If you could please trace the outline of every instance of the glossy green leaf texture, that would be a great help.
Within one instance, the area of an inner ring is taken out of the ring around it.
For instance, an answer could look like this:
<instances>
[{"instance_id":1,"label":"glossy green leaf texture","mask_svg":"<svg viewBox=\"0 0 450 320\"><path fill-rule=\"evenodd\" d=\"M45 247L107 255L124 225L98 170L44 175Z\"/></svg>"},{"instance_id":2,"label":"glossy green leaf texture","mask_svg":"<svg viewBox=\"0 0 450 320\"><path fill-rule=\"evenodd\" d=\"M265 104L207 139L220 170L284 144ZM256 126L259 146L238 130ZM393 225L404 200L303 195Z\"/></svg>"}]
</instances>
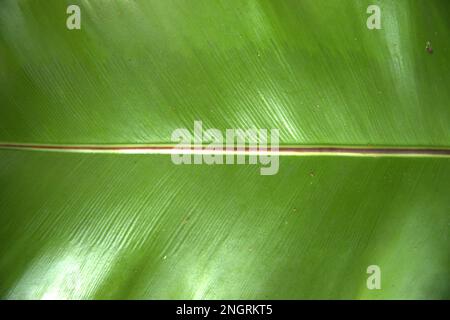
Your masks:
<instances>
[{"instance_id":1,"label":"glossy green leaf texture","mask_svg":"<svg viewBox=\"0 0 450 320\"><path fill-rule=\"evenodd\" d=\"M446 0L274 0L270 1L242 0L148 0L126 1L2 0L0 14L0 54L2 71L0 75L0 141L45 143L168 143L173 129L185 127L191 129L194 120L202 120L206 126L223 130L227 128L280 128L281 144L344 145L387 145L448 146L450 141L450 89L450 3ZM81 30L66 30L66 6L78 2L81 10ZM382 30L369 30L366 26L367 6L377 3L382 11ZM428 40L435 52L430 55L425 49Z\"/></svg>"},{"instance_id":2,"label":"glossy green leaf texture","mask_svg":"<svg viewBox=\"0 0 450 320\"><path fill-rule=\"evenodd\" d=\"M5 144L96 145L172 145L171 134L177 128L193 129L194 120L203 121L203 127L220 129L247 128L279 129L281 146L341 146L450 149L450 0L95 0L0 0L0 217L0 299L450 299L449 227L450 223L450 156L330 155L282 155L277 175L261 176L258 165L174 165L169 155L13 150ZM81 30L66 29L66 8L74 3L81 8ZM378 5L381 10L381 30L369 30L366 25L368 5ZM375 265L381 270L381 289L368 288L368 267Z\"/></svg>"},{"instance_id":3,"label":"glossy green leaf texture","mask_svg":"<svg viewBox=\"0 0 450 320\"><path fill-rule=\"evenodd\" d=\"M319 157L282 157L279 174L269 177L260 175L256 166L174 166L166 156L130 155L89 155L36 152L2 151L0 248L1 296L8 298L175 298L195 299L280 298L440 298L448 296L448 214L450 207L450 159ZM382 269L382 289L371 291L366 288L367 266L376 264Z\"/></svg>"}]
</instances>

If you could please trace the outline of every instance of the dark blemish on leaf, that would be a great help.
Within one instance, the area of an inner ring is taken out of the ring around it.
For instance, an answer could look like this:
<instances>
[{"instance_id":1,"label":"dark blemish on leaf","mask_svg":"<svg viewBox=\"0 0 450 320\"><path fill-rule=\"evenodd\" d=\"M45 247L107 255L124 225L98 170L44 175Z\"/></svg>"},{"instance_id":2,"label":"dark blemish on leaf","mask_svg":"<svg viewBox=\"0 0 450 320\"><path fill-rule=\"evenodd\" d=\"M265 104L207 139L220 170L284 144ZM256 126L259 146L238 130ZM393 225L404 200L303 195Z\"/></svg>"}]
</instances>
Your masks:
<instances>
[{"instance_id":1,"label":"dark blemish on leaf","mask_svg":"<svg viewBox=\"0 0 450 320\"><path fill-rule=\"evenodd\" d=\"M427 41L426 46L426 51L431 54L433 53L433 49L431 45L431 42L429 41Z\"/></svg>"},{"instance_id":2,"label":"dark blemish on leaf","mask_svg":"<svg viewBox=\"0 0 450 320\"><path fill-rule=\"evenodd\" d=\"M312 171L310 171L309 175L312 177L316 176L314 175L316 174Z\"/></svg>"},{"instance_id":3,"label":"dark blemish on leaf","mask_svg":"<svg viewBox=\"0 0 450 320\"><path fill-rule=\"evenodd\" d=\"M182 221L182 223L183 225L188 223L190 220L190 216L186 216Z\"/></svg>"}]
</instances>

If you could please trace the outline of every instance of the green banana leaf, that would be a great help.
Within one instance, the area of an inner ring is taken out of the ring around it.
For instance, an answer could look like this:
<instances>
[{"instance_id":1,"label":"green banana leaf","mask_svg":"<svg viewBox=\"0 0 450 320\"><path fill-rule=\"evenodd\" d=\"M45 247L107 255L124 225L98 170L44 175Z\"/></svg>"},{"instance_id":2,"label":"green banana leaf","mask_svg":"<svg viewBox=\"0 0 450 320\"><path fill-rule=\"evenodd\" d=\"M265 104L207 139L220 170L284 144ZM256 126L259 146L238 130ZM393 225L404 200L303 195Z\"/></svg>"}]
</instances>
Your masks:
<instances>
[{"instance_id":1,"label":"green banana leaf","mask_svg":"<svg viewBox=\"0 0 450 320\"><path fill-rule=\"evenodd\" d=\"M449 228L450 196L450 3L446 0L140 0L130 1L84 0L0 0L0 299L450 299ZM204 128L268 128L279 128L281 147L333 147L336 151L325 154L282 154L277 175L262 176L257 165L174 165L169 155L84 151L81 146L172 146L171 132L181 127L192 131L195 120L202 120ZM401 150L407 148L419 151L414 154L343 154L342 147ZM81 8L81 30L67 29L67 6L75 4ZM368 6L375 4L381 8L381 29L367 29ZM381 288L368 288L368 267L375 265L381 270ZM432 149L445 150L442 156L423 151ZM60 147L30 149L29 145Z\"/></svg>"}]
</instances>

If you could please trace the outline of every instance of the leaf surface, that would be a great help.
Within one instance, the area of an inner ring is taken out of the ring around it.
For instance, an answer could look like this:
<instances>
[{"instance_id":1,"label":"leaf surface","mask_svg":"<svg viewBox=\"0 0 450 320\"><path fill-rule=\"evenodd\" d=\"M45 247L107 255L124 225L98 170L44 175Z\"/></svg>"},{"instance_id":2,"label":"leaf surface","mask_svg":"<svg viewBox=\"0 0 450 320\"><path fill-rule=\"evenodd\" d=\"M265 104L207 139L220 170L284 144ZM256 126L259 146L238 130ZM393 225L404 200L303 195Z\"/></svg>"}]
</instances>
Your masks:
<instances>
[{"instance_id":1,"label":"leaf surface","mask_svg":"<svg viewBox=\"0 0 450 320\"><path fill-rule=\"evenodd\" d=\"M170 145L172 131L179 128L193 129L194 120L202 120L205 129L279 128L282 146L345 146L402 148L450 148L450 19L450 2L443 0L378 0L382 15L382 30L367 30L367 7L375 1L359 0L206 1L154 0L118 1L0 0L0 298L7 299L146 299L448 299L450 278L448 229L450 206L450 156L394 156L383 154L359 157L339 155L281 156L278 175L262 176L257 165L174 165L168 155L61 152L14 150L4 144L99 145ZM82 30L66 30L67 5L79 4L82 15ZM381 290L369 290L366 284L370 264L381 267ZM426 51L426 42L431 42L433 53Z\"/></svg>"}]
</instances>

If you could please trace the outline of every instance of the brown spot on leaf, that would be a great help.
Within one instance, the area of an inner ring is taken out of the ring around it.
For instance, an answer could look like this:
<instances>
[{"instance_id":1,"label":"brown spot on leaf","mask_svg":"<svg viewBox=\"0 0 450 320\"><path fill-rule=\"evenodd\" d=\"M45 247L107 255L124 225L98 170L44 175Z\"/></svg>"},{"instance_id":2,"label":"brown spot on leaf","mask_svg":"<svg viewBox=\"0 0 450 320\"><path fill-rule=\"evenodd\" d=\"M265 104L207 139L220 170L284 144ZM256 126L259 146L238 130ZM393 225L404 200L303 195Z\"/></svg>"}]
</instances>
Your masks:
<instances>
[{"instance_id":1,"label":"brown spot on leaf","mask_svg":"<svg viewBox=\"0 0 450 320\"><path fill-rule=\"evenodd\" d=\"M431 42L429 41L427 41L426 46L426 51L431 54L433 53L433 49L431 45Z\"/></svg>"}]
</instances>

